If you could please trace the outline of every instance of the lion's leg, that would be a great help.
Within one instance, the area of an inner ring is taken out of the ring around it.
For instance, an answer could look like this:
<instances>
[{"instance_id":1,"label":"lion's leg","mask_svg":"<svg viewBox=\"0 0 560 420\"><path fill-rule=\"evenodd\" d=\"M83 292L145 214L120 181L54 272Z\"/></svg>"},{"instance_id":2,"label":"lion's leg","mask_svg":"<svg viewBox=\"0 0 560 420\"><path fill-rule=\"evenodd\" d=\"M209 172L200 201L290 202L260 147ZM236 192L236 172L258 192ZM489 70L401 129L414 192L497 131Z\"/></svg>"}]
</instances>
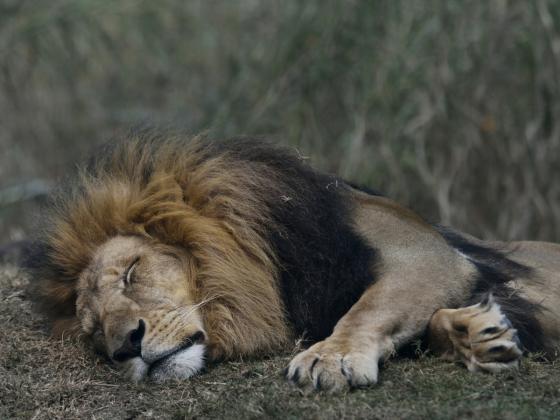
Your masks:
<instances>
[{"instance_id":1,"label":"lion's leg","mask_svg":"<svg viewBox=\"0 0 560 420\"><path fill-rule=\"evenodd\" d=\"M520 359L523 353L516 331L501 310L499 306L490 295L486 300L478 304L458 309L442 309L437 311L430 321L428 333L430 349L441 355L444 359L463 362L470 371L484 371L495 372L518 367Z\"/></svg>"},{"instance_id":2,"label":"lion's leg","mask_svg":"<svg viewBox=\"0 0 560 420\"><path fill-rule=\"evenodd\" d=\"M360 387L376 383L378 379L378 363L395 352L396 348L421 334L426 328L432 314L445 300L445 290L421 294L423 287L413 289L418 293L410 292L412 281L402 281L397 284L402 277L385 276L364 293L358 301L339 321L329 337L297 355L290 363L287 370L287 379L298 386L305 387L312 386L317 389L325 389L336 390L347 386Z\"/></svg>"},{"instance_id":3,"label":"lion's leg","mask_svg":"<svg viewBox=\"0 0 560 420\"><path fill-rule=\"evenodd\" d=\"M313 386L317 388L337 389L348 386L363 386L376 383L378 379L378 362L388 357L400 347L424 333L432 316L437 309L458 304L468 299L477 276L477 269L469 260L450 247L440 234L419 218L387 199L356 193L353 198L356 204L354 223L358 232L373 248L379 250L379 259L371 272L375 281L345 315L340 319L329 337L297 355L289 364L286 378L300 386Z\"/></svg>"},{"instance_id":4,"label":"lion's leg","mask_svg":"<svg viewBox=\"0 0 560 420\"><path fill-rule=\"evenodd\" d=\"M359 314L348 314L340 320L332 335L326 339L317 343L294 357L287 369L287 379L291 382L302 387L312 386L318 390L322 389L337 390L347 386L358 387L376 383L378 378L378 362L394 350L393 344L388 336L380 332L368 331L359 325Z\"/></svg>"}]
</instances>

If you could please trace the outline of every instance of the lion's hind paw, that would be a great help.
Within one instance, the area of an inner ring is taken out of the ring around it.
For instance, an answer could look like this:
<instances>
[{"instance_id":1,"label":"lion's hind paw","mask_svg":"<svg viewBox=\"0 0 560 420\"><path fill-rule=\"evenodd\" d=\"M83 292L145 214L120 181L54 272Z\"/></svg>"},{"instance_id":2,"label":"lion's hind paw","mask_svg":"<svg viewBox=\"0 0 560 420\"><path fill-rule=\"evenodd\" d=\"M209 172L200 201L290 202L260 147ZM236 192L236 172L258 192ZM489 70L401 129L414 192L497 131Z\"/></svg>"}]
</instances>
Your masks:
<instances>
[{"instance_id":1,"label":"lion's hind paw","mask_svg":"<svg viewBox=\"0 0 560 420\"><path fill-rule=\"evenodd\" d=\"M518 367L520 359L523 354L522 346L518 337L518 333L500 307L490 295L486 305L481 304L482 309L481 313L473 317L468 326L469 339L471 346L471 359L465 363L470 371L480 371L497 372Z\"/></svg>"},{"instance_id":2,"label":"lion's hind paw","mask_svg":"<svg viewBox=\"0 0 560 420\"><path fill-rule=\"evenodd\" d=\"M442 322L441 326L447 331L456 359L464 363L470 371L478 371L497 372L518 367L520 359L523 354L522 346L516 330L491 295L478 304L454 310L443 310L439 322Z\"/></svg>"}]
</instances>

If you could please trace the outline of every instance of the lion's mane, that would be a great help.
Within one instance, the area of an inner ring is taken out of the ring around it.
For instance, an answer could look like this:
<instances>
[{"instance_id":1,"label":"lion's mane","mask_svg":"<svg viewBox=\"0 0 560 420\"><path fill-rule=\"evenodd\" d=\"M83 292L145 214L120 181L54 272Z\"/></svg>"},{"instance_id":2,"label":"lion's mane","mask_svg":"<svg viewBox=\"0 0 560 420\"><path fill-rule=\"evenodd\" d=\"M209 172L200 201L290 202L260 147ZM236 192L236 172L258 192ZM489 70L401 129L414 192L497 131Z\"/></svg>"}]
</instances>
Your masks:
<instances>
[{"instance_id":1,"label":"lion's mane","mask_svg":"<svg viewBox=\"0 0 560 420\"><path fill-rule=\"evenodd\" d=\"M184 248L196 258L196 301L209 301L203 308L204 321L219 349L217 357L252 353L256 350L273 350L283 345L292 333L307 333L311 339L319 339L329 335L337 319L350 308L371 281L369 270L376 254L353 231L349 224L350 205L345 197L348 186L336 178L319 174L310 169L300 156L261 141L246 139L219 141L146 131L132 134L107 146L52 198L47 215L41 223L43 231L28 264L32 272L34 293L44 310L52 316L55 334L76 328L75 309L77 278L88 265L97 247L115 235L138 235L160 243Z\"/></svg>"}]
</instances>

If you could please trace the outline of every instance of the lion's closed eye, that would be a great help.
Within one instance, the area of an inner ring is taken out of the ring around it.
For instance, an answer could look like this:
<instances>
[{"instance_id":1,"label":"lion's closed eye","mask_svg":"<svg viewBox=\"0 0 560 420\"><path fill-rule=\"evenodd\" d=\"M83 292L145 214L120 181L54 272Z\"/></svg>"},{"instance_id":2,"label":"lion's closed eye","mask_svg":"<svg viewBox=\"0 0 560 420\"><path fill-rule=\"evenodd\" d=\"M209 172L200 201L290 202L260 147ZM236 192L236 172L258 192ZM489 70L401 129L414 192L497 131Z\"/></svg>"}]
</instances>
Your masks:
<instances>
[{"instance_id":1,"label":"lion's closed eye","mask_svg":"<svg viewBox=\"0 0 560 420\"><path fill-rule=\"evenodd\" d=\"M133 261L128 267L125 271L123 276L122 279L125 286L129 286L130 285L134 282L135 278L135 270L140 260L140 257L136 257Z\"/></svg>"}]
</instances>

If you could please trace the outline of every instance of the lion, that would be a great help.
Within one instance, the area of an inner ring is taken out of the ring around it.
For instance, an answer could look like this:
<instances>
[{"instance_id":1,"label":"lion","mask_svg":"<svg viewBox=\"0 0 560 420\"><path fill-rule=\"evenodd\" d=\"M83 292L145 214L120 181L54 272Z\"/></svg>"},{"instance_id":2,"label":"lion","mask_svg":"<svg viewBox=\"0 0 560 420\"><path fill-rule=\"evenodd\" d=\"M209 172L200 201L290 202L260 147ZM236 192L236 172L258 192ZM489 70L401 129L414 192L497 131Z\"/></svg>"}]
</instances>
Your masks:
<instances>
[{"instance_id":1,"label":"lion","mask_svg":"<svg viewBox=\"0 0 560 420\"><path fill-rule=\"evenodd\" d=\"M284 373L290 383L303 388L334 391L378 383L379 363L418 339L432 352L445 359L462 362L469 370L493 372L516 368L525 352L538 352L546 357L555 357L560 340L560 245L540 242L486 242L448 228L429 223L409 209L377 193L312 169L300 154L259 139L245 138L218 140L152 131L130 133L102 150L53 196L28 263L34 296L51 321L53 336L75 335L87 338L133 381L185 379L202 371L208 362L277 353L292 348L298 339L308 346L293 358Z\"/></svg>"}]
</instances>

